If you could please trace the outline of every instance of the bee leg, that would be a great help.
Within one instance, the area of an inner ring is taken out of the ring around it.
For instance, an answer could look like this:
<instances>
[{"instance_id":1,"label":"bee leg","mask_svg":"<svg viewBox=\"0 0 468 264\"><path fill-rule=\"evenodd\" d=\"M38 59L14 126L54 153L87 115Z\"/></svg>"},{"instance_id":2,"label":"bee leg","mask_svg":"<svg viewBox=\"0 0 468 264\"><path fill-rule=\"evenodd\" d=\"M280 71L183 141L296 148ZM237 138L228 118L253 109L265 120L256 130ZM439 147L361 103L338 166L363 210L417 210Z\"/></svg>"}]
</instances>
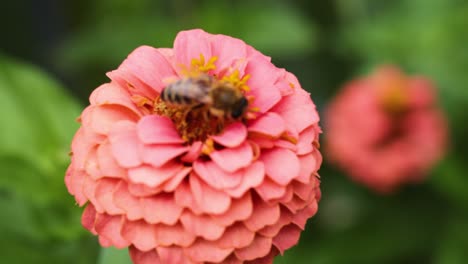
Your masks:
<instances>
[{"instance_id":1,"label":"bee leg","mask_svg":"<svg viewBox=\"0 0 468 264\"><path fill-rule=\"evenodd\" d=\"M189 107L184 111L183 120L187 121L187 117L189 113L203 107L205 105L201 104L196 104L198 105L194 105L190 107Z\"/></svg>"}]
</instances>

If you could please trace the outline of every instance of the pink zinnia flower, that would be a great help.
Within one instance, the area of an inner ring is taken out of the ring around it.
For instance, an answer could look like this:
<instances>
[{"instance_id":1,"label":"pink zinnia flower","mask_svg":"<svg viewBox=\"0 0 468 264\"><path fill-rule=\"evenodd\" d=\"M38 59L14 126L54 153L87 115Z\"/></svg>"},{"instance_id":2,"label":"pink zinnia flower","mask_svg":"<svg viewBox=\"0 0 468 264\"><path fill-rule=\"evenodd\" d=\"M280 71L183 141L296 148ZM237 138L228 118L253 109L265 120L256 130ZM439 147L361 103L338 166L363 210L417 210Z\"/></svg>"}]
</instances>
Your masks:
<instances>
[{"instance_id":1,"label":"pink zinnia flower","mask_svg":"<svg viewBox=\"0 0 468 264\"><path fill-rule=\"evenodd\" d=\"M327 112L327 132L326 149L330 160L341 166L356 181L364 184L379 192L390 192L403 183L421 181L436 161L440 159L445 150L447 134L447 128L445 119L436 103L436 96L430 81L421 77L406 77L395 67L387 66L379 69L372 75L349 83L336 97L330 105Z\"/></svg>"},{"instance_id":2,"label":"pink zinnia flower","mask_svg":"<svg viewBox=\"0 0 468 264\"><path fill-rule=\"evenodd\" d=\"M179 32L172 49L143 46L133 51L117 70L108 73L111 82L98 87L90 97L90 104L79 117L82 125L75 135L72 145L72 161L65 178L68 189L80 206L86 205L82 219L83 225L98 237L102 246L129 247L132 260L137 264L172 263L272 263L274 256L296 244L307 220L316 213L320 192L317 171L321 163L321 155L318 149L319 117L308 93L302 89L294 75L273 65L268 58L238 39L222 35L212 35L200 30ZM246 117L239 120L219 120L211 116L209 121L178 107L165 104L160 97L161 92L169 83L198 74L205 74L228 83L241 91L249 101Z\"/></svg>"}]
</instances>

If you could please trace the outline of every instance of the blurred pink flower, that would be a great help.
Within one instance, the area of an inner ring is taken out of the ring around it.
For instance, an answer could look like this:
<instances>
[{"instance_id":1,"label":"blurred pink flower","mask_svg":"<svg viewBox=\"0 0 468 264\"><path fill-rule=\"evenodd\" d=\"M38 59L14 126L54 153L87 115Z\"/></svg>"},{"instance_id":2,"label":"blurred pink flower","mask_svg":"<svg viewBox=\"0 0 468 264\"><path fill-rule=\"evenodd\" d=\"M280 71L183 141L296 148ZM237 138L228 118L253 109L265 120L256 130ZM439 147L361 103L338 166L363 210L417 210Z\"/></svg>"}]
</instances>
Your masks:
<instances>
[{"instance_id":1,"label":"blurred pink flower","mask_svg":"<svg viewBox=\"0 0 468 264\"><path fill-rule=\"evenodd\" d=\"M340 166L356 181L364 184L378 192L386 193L392 191L401 184L422 181L430 168L440 159L446 149L447 131L447 126L445 118L436 103L436 96L431 83L427 79L420 77L407 77L396 68L391 66L380 67L373 75L349 83L344 88L329 105L326 115L326 130L327 134L326 149L329 159Z\"/></svg>"},{"instance_id":2,"label":"blurred pink flower","mask_svg":"<svg viewBox=\"0 0 468 264\"><path fill-rule=\"evenodd\" d=\"M102 246L129 247L132 259L136 264L173 263L272 263L273 257L296 244L307 220L316 213L320 194L317 170L321 163L321 155L318 149L319 117L308 93L302 89L294 75L273 65L268 58L238 39L222 35L212 35L200 30L191 30L178 33L173 49L142 46L133 51L117 70L107 73L112 81L97 88L90 97L90 105L82 113L80 119L81 125L72 142L72 161L68 169L65 180L68 189L80 206L86 205L82 219L83 225L98 237ZM181 125L179 115L158 100L159 94L169 81L176 80L194 72L203 73L228 81L243 90L250 103L246 120L226 123L222 131L216 134L198 120Z\"/></svg>"}]
</instances>

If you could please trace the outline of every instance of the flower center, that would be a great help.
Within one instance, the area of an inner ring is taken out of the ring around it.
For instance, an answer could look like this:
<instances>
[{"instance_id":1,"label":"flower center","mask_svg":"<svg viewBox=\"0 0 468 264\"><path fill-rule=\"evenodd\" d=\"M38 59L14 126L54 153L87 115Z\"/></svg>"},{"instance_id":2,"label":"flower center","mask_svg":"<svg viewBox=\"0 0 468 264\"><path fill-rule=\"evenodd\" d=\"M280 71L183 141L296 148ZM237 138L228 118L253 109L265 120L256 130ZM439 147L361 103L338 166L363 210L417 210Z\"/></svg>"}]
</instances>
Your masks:
<instances>
[{"instance_id":1,"label":"flower center","mask_svg":"<svg viewBox=\"0 0 468 264\"><path fill-rule=\"evenodd\" d=\"M391 115L395 116L399 116L404 113L408 110L408 101L409 99L405 89L404 83L393 83L389 84L388 88L384 89L383 93L381 97L381 104L385 112Z\"/></svg>"},{"instance_id":2,"label":"flower center","mask_svg":"<svg viewBox=\"0 0 468 264\"><path fill-rule=\"evenodd\" d=\"M206 142L210 135L214 135L222 133L225 127L230 124L237 121L245 122L249 118L248 111L255 111L250 106L253 98L244 94L250 90L247 84L250 75L240 76L238 69L229 69L221 71L216 75L211 72L216 69L215 61L218 57L212 57L208 60L205 60L204 56L200 55L199 59L192 59L190 67L182 66L182 77L165 87L161 94L155 101L153 107L153 112L160 115L169 117L174 123L183 140L190 144L196 141Z\"/></svg>"}]
</instances>

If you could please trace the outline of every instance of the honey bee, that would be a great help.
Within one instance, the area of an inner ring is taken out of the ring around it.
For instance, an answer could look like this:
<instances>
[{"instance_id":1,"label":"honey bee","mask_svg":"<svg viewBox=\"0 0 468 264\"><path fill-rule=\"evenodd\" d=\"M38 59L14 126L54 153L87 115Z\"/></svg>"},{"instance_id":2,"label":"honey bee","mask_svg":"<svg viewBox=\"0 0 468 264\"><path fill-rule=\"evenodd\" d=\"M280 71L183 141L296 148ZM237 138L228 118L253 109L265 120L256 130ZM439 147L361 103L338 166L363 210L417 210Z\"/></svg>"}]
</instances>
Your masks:
<instances>
[{"instance_id":1,"label":"honey bee","mask_svg":"<svg viewBox=\"0 0 468 264\"><path fill-rule=\"evenodd\" d=\"M235 120L241 119L246 113L248 105L248 101L242 92L229 82L219 81L215 77L205 74L195 77L187 77L170 84L163 89L160 96L161 100L167 103L175 105L184 106L189 110L205 107L210 114L221 119L224 118Z\"/></svg>"}]
</instances>

